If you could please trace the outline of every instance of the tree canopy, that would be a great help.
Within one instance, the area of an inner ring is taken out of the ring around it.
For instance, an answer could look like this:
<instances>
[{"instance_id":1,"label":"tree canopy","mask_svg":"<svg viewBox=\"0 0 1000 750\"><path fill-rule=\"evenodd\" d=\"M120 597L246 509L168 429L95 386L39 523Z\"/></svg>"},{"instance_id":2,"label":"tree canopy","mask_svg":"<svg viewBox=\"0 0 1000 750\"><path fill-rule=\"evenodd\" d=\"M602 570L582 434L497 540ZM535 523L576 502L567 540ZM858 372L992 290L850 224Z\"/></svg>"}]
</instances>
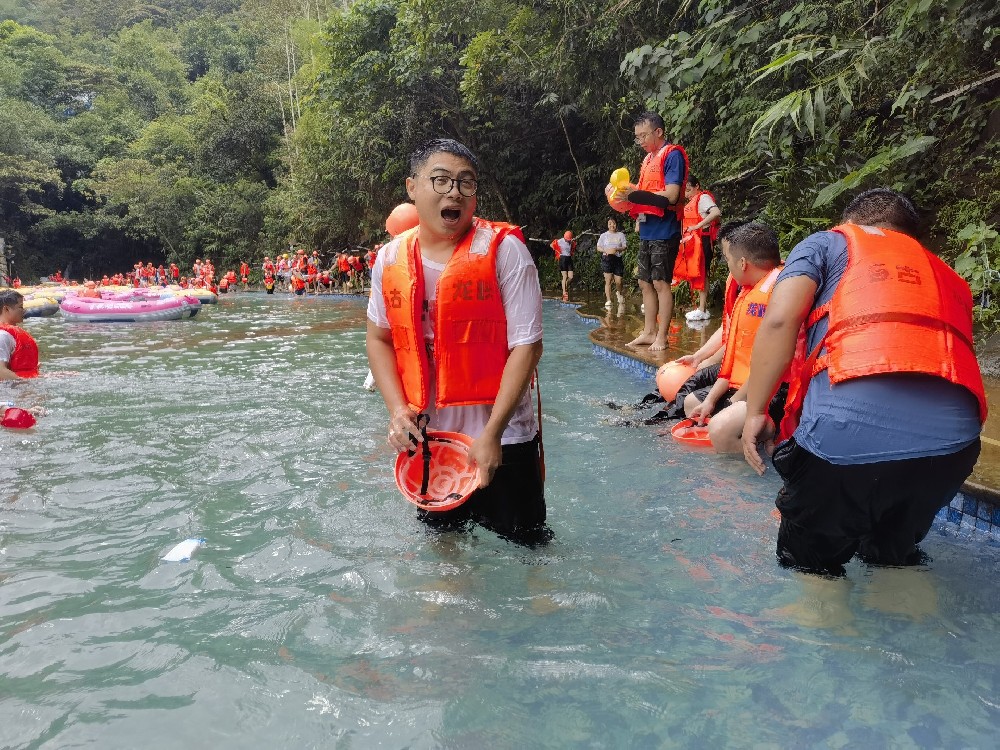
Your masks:
<instances>
[{"instance_id":1,"label":"tree canopy","mask_svg":"<svg viewBox=\"0 0 1000 750\"><path fill-rule=\"evenodd\" d=\"M166 0L151 5L125 0L0 0L0 233L15 252L18 273L28 278L71 265L85 275L129 267L138 257L184 264L208 254L224 265L300 243L329 250L381 240L384 217L404 197L407 155L420 141L445 134L467 143L481 158L480 213L528 226L534 236L601 228L610 214L602 193L610 171L623 164L635 171L640 155L632 142L632 119L646 107L664 115L669 137L686 145L695 174L715 193L727 218L764 218L779 230L785 251L809 232L833 224L849 193L882 183L908 191L925 210L932 231L928 241L964 273L983 302L980 318L991 325L999 262L1000 164L997 49L1000 12L992 0L888 0L879 3L699 0L599 0L595 2L492 0L460 5L442 0Z\"/></svg>"}]
</instances>

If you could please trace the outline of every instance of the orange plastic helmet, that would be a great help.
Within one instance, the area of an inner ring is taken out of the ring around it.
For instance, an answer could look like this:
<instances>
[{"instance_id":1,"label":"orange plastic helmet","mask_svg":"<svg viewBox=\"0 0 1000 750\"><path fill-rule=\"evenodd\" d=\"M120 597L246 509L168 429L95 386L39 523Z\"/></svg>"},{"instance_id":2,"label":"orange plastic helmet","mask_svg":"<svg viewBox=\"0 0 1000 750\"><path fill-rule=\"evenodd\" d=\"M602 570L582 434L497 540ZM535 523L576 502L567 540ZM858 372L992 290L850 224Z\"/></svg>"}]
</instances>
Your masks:
<instances>
[{"instance_id":1,"label":"orange plastic helmet","mask_svg":"<svg viewBox=\"0 0 1000 750\"><path fill-rule=\"evenodd\" d=\"M669 362L660 367L656 374L656 383L661 396L667 401L672 403L681 387L695 372L696 368L690 365L686 365L675 362Z\"/></svg>"},{"instance_id":2,"label":"orange plastic helmet","mask_svg":"<svg viewBox=\"0 0 1000 750\"><path fill-rule=\"evenodd\" d=\"M27 429L33 427L36 423L35 417L28 411L15 407L11 407L6 409L0 423L4 427L15 429Z\"/></svg>"},{"instance_id":3,"label":"orange plastic helmet","mask_svg":"<svg viewBox=\"0 0 1000 750\"><path fill-rule=\"evenodd\" d=\"M696 424L693 419L683 419L675 425L671 430L671 434L674 439L681 443L695 447L712 447L712 443L709 435L708 421L703 425Z\"/></svg>"},{"instance_id":4,"label":"orange plastic helmet","mask_svg":"<svg viewBox=\"0 0 1000 750\"><path fill-rule=\"evenodd\" d=\"M573 233L568 230L564 233L563 238L567 241L571 241L573 238Z\"/></svg>"},{"instance_id":5,"label":"orange plastic helmet","mask_svg":"<svg viewBox=\"0 0 1000 750\"><path fill-rule=\"evenodd\" d=\"M414 204L408 202L397 205L390 213L386 219L385 226L387 232L393 237L418 225L419 221L418 213Z\"/></svg>"},{"instance_id":6,"label":"orange plastic helmet","mask_svg":"<svg viewBox=\"0 0 1000 750\"><path fill-rule=\"evenodd\" d=\"M468 451L473 441L470 437L461 433L438 431L427 431L425 442L420 444L412 451L403 451L398 454L395 467L395 476L397 487L406 499L426 511L439 512L454 509L466 501L479 484L478 470L468 465Z\"/></svg>"}]
</instances>

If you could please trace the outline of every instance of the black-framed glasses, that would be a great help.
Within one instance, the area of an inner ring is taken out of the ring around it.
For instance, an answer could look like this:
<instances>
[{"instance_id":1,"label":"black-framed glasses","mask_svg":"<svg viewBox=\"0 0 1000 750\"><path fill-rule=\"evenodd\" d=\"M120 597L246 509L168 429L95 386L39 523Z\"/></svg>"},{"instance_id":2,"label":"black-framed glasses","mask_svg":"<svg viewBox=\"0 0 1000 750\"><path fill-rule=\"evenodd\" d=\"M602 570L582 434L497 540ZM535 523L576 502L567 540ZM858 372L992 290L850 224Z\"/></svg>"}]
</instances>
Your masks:
<instances>
[{"instance_id":1,"label":"black-framed glasses","mask_svg":"<svg viewBox=\"0 0 1000 750\"><path fill-rule=\"evenodd\" d=\"M451 192L453 186L458 185L458 189L460 194L466 197L472 197L476 195L478 187L478 180L471 178L452 178L445 175L433 175L428 177L435 192L439 194L445 195Z\"/></svg>"}]
</instances>

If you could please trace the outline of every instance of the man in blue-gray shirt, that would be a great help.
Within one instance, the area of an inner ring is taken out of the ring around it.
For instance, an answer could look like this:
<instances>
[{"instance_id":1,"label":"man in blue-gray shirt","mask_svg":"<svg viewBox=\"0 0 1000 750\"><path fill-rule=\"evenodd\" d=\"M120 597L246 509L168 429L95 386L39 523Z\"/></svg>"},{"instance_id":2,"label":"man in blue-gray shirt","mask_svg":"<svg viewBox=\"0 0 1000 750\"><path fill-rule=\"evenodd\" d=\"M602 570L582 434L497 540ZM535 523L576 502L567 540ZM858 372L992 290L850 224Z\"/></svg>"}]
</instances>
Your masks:
<instances>
[{"instance_id":1,"label":"man in blue-gray shirt","mask_svg":"<svg viewBox=\"0 0 1000 750\"><path fill-rule=\"evenodd\" d=\"M782 564L812 572L839 574L855 553L872 564L905 565L922 560L916 545L925 537L938 510L951 500L974 468L980 449L980 431L986 408L981 377L972 347L971 295L966 284L951 269L925 252L914 239L921 225L915 207L904 195L881 187L859 195L845 209L841 228L808 236L793 249L778 279L754 346L742 440L746 459L761 474L765 468L758 451L770 395L791 360L798 330L806 322L807 350L827 359L805 363L812 375L802 405L801 419L791 438L774 450L772 462L786 482L776 502L782 516L776 552ZM826 337L832 319L838 335Z\"/></svg>"},{"instance_id":2,"label":"man in blue-gray shirt","mask_svg":"<svg viewBox=\"0 0 1000 750\"><path fill-rule=\"evenodd\" d=\"M644 327L642 332L627 345L631 347L648 345L651 352L665 350L673 305L671 283L681 235L681 226L676 207L683 193L683 186L687 177L687 160L683 149L667 142L664 133L665 124L661 116L652 112L643 112L634 123L635 143L646 152L637 186L625 189L626 198L636 190L645 191L666 200L666 208L633 204L630 214L638 221L640 241L638 261L638 278L644 304Z\"/></svg>"}]
</instances>

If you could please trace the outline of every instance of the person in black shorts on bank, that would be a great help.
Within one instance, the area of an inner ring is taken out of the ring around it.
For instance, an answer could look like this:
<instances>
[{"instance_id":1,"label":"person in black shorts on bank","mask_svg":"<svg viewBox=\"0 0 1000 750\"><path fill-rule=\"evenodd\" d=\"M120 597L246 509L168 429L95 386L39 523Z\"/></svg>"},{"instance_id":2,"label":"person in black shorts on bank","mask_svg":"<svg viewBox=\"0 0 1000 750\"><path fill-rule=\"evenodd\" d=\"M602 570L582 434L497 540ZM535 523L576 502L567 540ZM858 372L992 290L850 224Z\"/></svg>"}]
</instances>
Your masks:
<instances>
[{"instance_id":1,"label":"person in black shorts on bank","mask_svg":"<svg viewBox=\"0 0 1000 750\"><path fill-rule=\"evenodd\" d=\"M624 233L618 231L616 219L611 218L608 222L608 230L600 235L596 246L601 255L601 268L605 281L606 308L612 308L612 280L615 284L619 306L624 305L623 288L624 264L621 254L627 248L627 239ZM619 314L625 311L620 310Z\"/></svg>"},{"instance_id":2,"label":"person in black shorts on bank","mask_svg":"<svg viewBox=\"0 0 1000 750\"><path fill-rule=\"evenodd\" d=\"M574 269L572 256L576 248L576 244L571 231L567 230L561 238L554 239L550 245L555 253L560 273L561 273L562 295L564 301L568 301L568 287L574 276Z\"/></svg>"},{"instance_id":3,"label":"person in black shorts on bank","mask_svg":"<svg viewBox=\"0 0 1000 750\"><path fill-rule=\"evenodd\" d=\"M636 190L652 193L666 199L667 209L653 209L634 204L629 214L637 218L640 240L638 277L643 296L644 314L644 327L641 333L626 346L632 347L648 345L651 352L662 351L668 347L667 334L673 309L671 283L681 235L681 226L676 207L682 196L687 174L687 160L683 149L667 141L664 134L664 122L661 116L652 112L644 112L638 116L634 124L635 143L646 152L637 187L625 188L626 198Z\"/></svg>"}]
</instances>

